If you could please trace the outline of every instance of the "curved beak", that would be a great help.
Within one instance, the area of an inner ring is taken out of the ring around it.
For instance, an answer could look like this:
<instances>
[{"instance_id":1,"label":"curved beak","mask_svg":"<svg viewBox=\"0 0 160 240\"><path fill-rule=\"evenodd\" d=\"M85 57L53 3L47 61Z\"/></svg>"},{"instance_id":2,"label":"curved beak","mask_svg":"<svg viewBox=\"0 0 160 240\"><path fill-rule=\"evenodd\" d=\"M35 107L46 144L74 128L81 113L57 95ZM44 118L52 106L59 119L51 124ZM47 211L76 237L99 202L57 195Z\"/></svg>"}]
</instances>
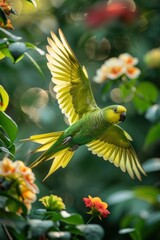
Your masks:
<instances>
[{"instance_id":1,"label":"curved beak","mask_svg":"<svg viewBox=\"0 0 160 240\"><path fill-rule=\"evenodd\" d=\"M122 112L120 115L120 121L124 121L126 118L126 112Z\"/></svg>"}]
</instances>

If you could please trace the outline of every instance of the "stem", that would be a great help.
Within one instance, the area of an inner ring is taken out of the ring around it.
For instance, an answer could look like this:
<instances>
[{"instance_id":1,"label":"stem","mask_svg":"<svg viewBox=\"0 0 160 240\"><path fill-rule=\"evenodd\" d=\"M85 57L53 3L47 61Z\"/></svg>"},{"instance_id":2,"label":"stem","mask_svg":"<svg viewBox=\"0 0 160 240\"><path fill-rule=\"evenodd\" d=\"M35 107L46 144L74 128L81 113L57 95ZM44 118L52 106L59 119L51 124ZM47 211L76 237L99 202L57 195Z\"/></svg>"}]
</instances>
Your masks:
<instances>
[{"instance_id":1,"label":"stem","mask_svg":"<svg viewBox=\"0 0 160 240\"><path fill-rule=\"evenodd\" d=\"M125 88L130 90L133 95L144 101L150 103L148 104L153 104L153 102L148 100L148 99L145 98L141 92L136 89L137 88L132 86L132 88L128 83L126 79L122 81L124 81L124 84Z\"/></svg>"},{"instance_id":2,"label":"stem","mask_svg":"<svg viewBox=\"0 0 160 240\"><path fill-rule=\"evenodd\" d=\"M8 240L13 240L13 239L10 234L6 226L2 224L2 227L6 235Z\"/></svg>"},{"instance_id":3,"label":"stem","mask_svg":"<svg viewBox=\"0 0 160 240\"><path fill-rule=\"evenodd\" d=\"M86 224L86 225L90 223L94 217L93 215L92 215Z\"/></svg>"}]
</instances>

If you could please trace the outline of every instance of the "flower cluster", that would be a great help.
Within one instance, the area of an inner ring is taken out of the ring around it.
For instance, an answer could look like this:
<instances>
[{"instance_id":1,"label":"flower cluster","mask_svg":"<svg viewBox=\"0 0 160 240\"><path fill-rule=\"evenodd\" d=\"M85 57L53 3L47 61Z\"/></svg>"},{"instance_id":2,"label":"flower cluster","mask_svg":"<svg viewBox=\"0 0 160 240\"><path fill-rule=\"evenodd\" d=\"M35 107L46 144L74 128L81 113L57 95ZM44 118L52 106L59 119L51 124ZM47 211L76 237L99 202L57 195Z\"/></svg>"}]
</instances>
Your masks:
<instances>
[{"instance_id":1,"label":"flower cluster","mask_svg":"<svg viewBox=\"0 0 160 240\"><path fill-rule=\"evenodd\" d=\"M57 210L60 211L64 209L65 209L65 205L62 200L62 198L55 195L49 195L51 196L46 196L42 197L39 201L41 201L44 206L45 206L46 210L51 211Z\"/></svg>"},{"instance_id":2,"label":"flower cluster","mask_svg":"<svg viewBox=\"0 0 160 240\"><path fill-rule=\"evenodd\" d=\"M132 79L137 78L140 74L140 69L134 66L138 63L138 59L133 57L130 54L126 53L122 53L124 54L120 54L118 58L114 57L109 59L105 61L103 65L97 70L96 75L94 78L94 81L98 83L101 83L107 80L114 80L120 77L125 75L126 76L130 79Z\"/></svg>"},{"instance_id":3,"label":"flower cluster","mask_svg":"<svg viewBox=\"0 0 160 240\"><path fill-rule=\"evenodd\" d=\"M0 111L5 111L8 105L9 101L9 97L7 93L4 88L0 85Z\"/></svg>"},{"instance_id":4,"label":"flower cluster","mask_svg":"<svg viewBox=\"0 0 160 240\"><path fill-rule=\"evenodd\" d=\"M35 185L34 180L35 182L35 177L32 171L29 167L26 167L22 161L18 160L14 162L12 162L9 158L5 157L0 163L0 177L5 179L7 181L12 182L11 188L7 189L7 193L20 201L27 207L28 211L31 209L31 205L36 199L36 195L39 191L38 187ZM21 213L21 209L17 209L17 213Z\"/></svg>"},{"instance_id":5,"label":"flower cluster","mask_svg":"<svg viewBox=\"0 0 160 240\"><path fill-rule=\"evenodd\" d=\"M9 19L6 17L12 13L13 14L17 14L11 5L11 4L6 2L6 0L0 0L0 8L3 13L0 19L0 27L8 29L13 30L13 27L10 19Z\"/></svg>"},{"instance_id":6,"label":"flower cluster","mask_svg":"<svg viewBox=\"0 0 160 240\"><path fill-rule=\"evenodd\" d=\"M88 198L83 198L83 200L85 204L85 206L90 208L91 209L88 213L93 215L94 216L98 216L101 220L101 217L106 218L110 213L107 208L108 208L108 204L104 202L102 202L102 200L98 197L91 197L89 194Z\"/></svg>"}]
</instances>

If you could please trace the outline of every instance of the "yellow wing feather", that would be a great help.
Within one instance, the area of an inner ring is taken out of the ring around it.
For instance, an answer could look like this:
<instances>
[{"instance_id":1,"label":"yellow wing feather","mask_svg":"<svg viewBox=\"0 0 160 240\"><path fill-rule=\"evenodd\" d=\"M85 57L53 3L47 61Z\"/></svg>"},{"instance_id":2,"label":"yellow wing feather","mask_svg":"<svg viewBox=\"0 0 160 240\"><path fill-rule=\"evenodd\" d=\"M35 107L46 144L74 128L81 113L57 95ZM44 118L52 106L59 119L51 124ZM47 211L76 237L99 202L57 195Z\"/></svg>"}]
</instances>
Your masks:
<instances>
[{"instance_id":1,"label":"yellow wing feather","mask_svg":"<svg viewBox=\"0 0 160 240\"><path fill-rule=\"evenodd\" d=\"M140 164L135 151L132 146L130 142L131 138L128 133L126 133L123 129L116 125L114 125L109 127L108 128L105 132L101 138L102 139L92 141L91 143L87 144L88 149L94 154L96 154L100 157L104 157L104 160L108 160L112 163L117 167L121 167L119 168L124 172L128 172L132 179L135 175L141 181L141 177L140 173L146 175L143 169Z\"/></svg>"},{"instance_id":2,"label":"yellow wing feather","mask_svg":"<svg viewBox=\"0 0 160 240\"><path fill-rule=\"evenodd\" d=\"M56 97L58 101L60 107L62 111L66 116L70 124L72 124L79 120L85 113L92 111L98 108L94 99L90 85L87 72L85 67L81 67L77 59L66 40L61 30L59 30L60 39L51 31L51 38L48 38L48 44L47 49L48 53L46 56L48 60L48 68L50 69L52 76L52 80L55 85L54 90L56 93Z\"/></svg>"}]
</instances>

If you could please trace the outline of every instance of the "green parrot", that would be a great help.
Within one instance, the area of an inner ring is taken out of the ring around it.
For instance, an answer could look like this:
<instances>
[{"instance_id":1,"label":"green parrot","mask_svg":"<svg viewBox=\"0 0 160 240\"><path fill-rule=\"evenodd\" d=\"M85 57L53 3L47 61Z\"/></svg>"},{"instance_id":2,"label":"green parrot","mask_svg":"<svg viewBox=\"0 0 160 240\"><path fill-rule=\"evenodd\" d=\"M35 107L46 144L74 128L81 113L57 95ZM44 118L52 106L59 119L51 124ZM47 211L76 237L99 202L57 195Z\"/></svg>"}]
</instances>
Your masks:
<instances>
[{"instance_id":1,"label":"green parrot","mask_svg":"<svg viewBox=\"0 0 160 240\"><path fill-rule=\"evenodd\" d=\"M146 175L141 165L131 144L132 139L129 134L120 127L116 125L125 120L126 114L126 107L119 105L113 105L100 109L97 105L92 92L86 69L80 65L75 55L66 40L61 30L59 29L59 38L51 31L51 37L48 38L48 44L47 49L48 53L46 56L48 61L47 65L52 75L52 82L55 84L54 89L58 102L63 114L66 116L70 125L66 130L62 131L31 136L28 140L41 144L41 145L32 152L44 152L31 165L32 168L47 160L54 160L45 179L60 167L66 167L76 150L82 145L86 145L87 147L92 153L104 158L104 160L108 160L117 167L120 167L123 172L127 171L132 178L136 177L141 180L141 173Z\"/></svg>"}]
</instances>

